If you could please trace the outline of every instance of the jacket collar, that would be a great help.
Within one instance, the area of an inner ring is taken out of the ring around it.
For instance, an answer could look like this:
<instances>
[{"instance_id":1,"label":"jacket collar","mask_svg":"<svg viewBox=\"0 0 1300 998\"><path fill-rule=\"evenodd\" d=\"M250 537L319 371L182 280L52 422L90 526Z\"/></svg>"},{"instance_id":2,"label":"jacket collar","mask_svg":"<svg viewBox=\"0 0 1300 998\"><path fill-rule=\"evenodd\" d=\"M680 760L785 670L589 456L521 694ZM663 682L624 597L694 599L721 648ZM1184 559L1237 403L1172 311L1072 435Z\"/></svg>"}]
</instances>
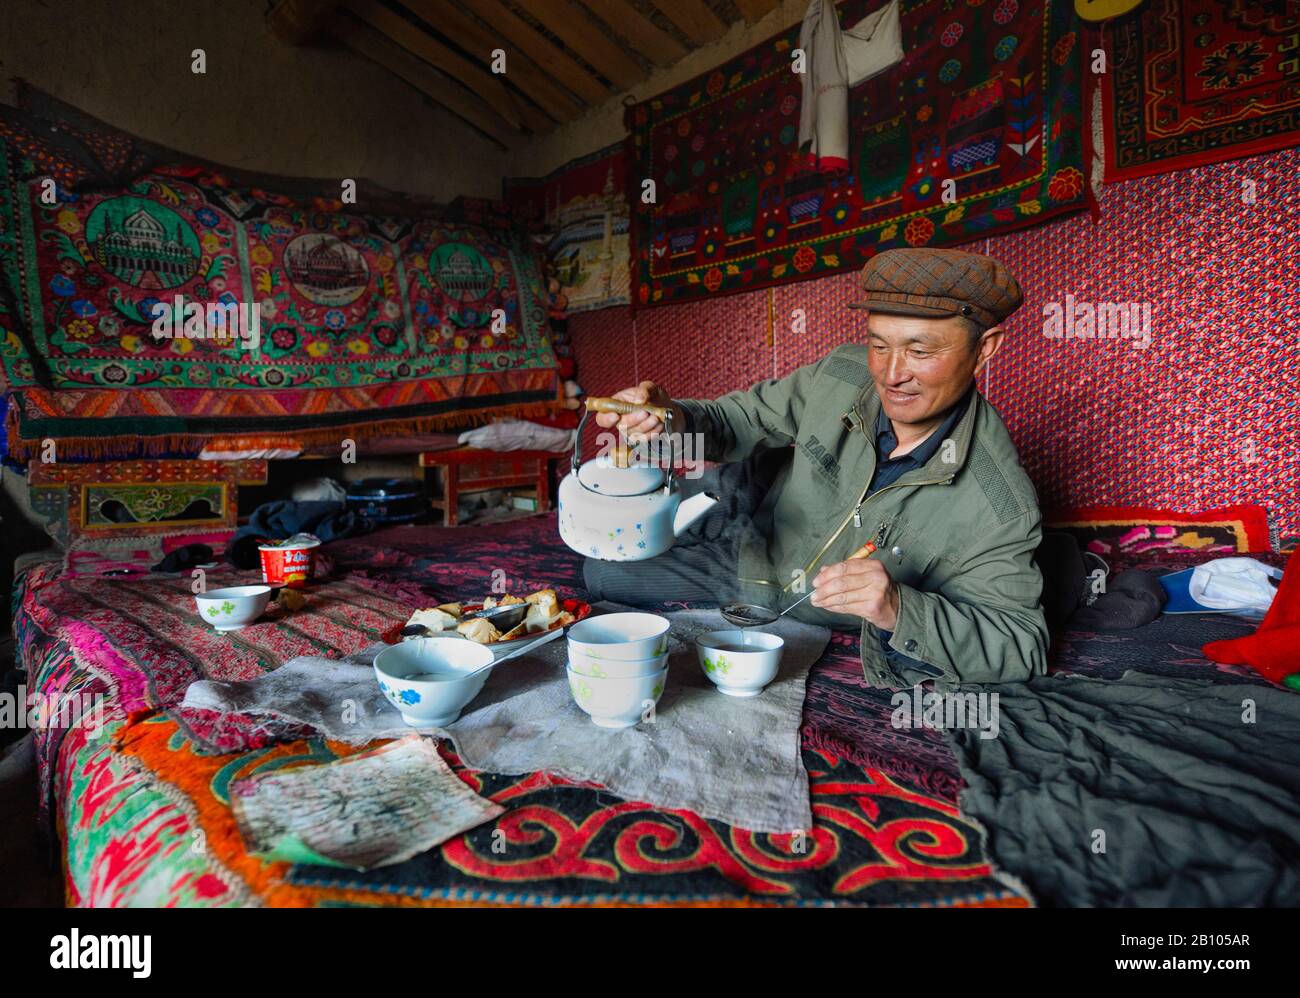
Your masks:
<instances>
[{"instance_id":1,"label":"jacket collar","mask_svg":"<svg viewBox=\"0 0 1300 998\"><path fill-rule=\"evenodd\" d=\"M965 412L956 424L951 435L956 450L940 446L923 466L900 476L895 485L901 485L939 480L949 483L965 464L972 444L975 427L982 409L987 404L976 386ZM867 437L874 468L875 443L875 428L880 415L881 402L874 383L869 381L854 406L860 416L859 429Z\"/></svg>"}]
</instances>

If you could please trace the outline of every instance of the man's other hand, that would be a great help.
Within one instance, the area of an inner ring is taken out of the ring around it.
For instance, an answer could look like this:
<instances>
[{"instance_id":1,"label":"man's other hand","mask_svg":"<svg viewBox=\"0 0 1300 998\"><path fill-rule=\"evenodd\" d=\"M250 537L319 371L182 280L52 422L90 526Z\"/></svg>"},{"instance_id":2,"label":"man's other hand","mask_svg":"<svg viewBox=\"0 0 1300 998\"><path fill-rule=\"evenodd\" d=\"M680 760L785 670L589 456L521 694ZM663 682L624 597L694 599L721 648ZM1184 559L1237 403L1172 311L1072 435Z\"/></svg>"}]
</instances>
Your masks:
<instances>
[{"instance_id":1,"label":"man's other hand","mask_svg":"<svg viewBox=\"0 0 1300 998\"><path fill-rule=\"evenodd\" d=\"M812 604L832 612L859 616L883 630L892 631L896 629L899 609L899 590L880 561L869 558L860 558L822 567L813 579L814 593L809 600Z\"/></svg>"}]
</instances>

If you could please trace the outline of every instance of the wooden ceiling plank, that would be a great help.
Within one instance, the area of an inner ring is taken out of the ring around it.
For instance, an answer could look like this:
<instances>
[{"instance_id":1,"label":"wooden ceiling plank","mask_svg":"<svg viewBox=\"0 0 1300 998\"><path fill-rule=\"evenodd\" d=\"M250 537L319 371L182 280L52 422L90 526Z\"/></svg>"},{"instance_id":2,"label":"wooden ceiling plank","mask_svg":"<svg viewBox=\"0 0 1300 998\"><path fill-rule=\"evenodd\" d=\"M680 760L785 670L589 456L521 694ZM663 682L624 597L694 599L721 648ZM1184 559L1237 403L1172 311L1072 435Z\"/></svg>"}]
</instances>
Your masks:
<instances>
[{"instance_id":1,"label":"wooden ceiling plank","mask_svg":"<svg viewBox=\"0 0 1300 998\"><path fill-rule=\"evenodd\" d=\"M410 52L459 81L478 94L512 127L521 128L525 122L520 109L501 81L439 42L407 20L374 0L354 0L348 6L359 17Z\"/></svg>"},{"instance_id":2,"label":"wooden ceiling plank","mask_svg":"<svg viewBox=\"0 0 1300 998\"><path fill-rule=\"evenodd\" d=\"M717 39L727 32L728 27L703 0L651 0L654 6L659 10L691 39L696 45L704 45Z\"/></svg>"},{"instance_id":3,"label":"wooden ceiling plank","mask_svg":"<svg viewBox=\"0 0 1300 998\"><path fill-rule=\"evenodd\" d=\"M779 6L779 0L734 0L746 21L751 24L755 24L773 10Z\"/></svg>"},{"instance_id":4,"label":"wooden ceiling plank","mask_svg":"<svg viewBox=\"0 0 1300 998\"><path fill-rule=\"evenodd\" d=\"M582 0L583 4L650 61L661 66L671 65L687 55L689 50L674 37L663 31L626 0Z\"/></svg>"},{"instance_id":5,"label":"wooden ceiling plank","mask_svg":"<svg viewBox=\"0 0 1300 998\"><path fill-rule=\"evenodd\" d=\"M595 24L582 9L569 0L515 0L516 4L557 37L605 77L621 88L628 88L644 79L645 73L626 51Z\"/></svg>"},{"instance_id":6,"label":"wooden ceiling plank","mask_svg":"<svg viewBox=\"0 0 1300 998\"><path fill-rule=\"evenodd\" d=\"M521 53L506 45L501 35L484 26L464 12L450 0L405 0L405 6L431 26L486 65L490 65L492 51L500 49L506 52L506 72L500 78L505 82L512 84L525 96L536 103L557 121L570 120L584 110L584 105L566 93Z\"/></svg>"},{"instance_id":7,"label":"wooden ceiling plank","mask_svg":"<svg viewBox=\"0 0 1300 998\"><path fill-rule=\"evenodd\" d=\"M504 148L509 148L519 135L504 125L497 112L472 92L410 53L380 31L357 19L336 13L324 26L340 42L361 56L381 66L430 98L438 105L489 136Z\"/></svg>"},{"instance_id":8,"label":"wooden ceiling plank","mask_svg":"<svg viewBox=\"0 0 1300 998\"><path fill-rule=\"evenodd\" d=\"M590 105L600 104L612 92L595 76L498 0L474 0L473 8L476 15L489 24L554 79Z\"/></svg>"}]
</instances>

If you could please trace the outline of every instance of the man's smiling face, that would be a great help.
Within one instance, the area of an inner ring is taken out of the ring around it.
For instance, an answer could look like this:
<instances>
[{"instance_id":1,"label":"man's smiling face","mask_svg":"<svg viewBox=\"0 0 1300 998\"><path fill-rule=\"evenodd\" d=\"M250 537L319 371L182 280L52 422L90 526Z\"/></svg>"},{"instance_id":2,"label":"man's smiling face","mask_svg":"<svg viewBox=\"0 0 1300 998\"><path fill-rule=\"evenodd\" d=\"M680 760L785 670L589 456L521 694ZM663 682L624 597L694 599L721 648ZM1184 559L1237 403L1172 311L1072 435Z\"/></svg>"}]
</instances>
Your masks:
<instances>
[{"instance_id":1,"label":"man's smiling face","mask_svg":"<svg viewBox=\"0 0 1300 998\"><path fill-rule=\"evenodd\" d=\"M886 415L897 424L915 425L938 421L964 394L974 377L998 348L1003 334L1000 328L985 331L977 339L965 320L956 317L930 318L871 313L867 319L868 333L867 342L869 367Z\"/></svg>"}]
</instances>

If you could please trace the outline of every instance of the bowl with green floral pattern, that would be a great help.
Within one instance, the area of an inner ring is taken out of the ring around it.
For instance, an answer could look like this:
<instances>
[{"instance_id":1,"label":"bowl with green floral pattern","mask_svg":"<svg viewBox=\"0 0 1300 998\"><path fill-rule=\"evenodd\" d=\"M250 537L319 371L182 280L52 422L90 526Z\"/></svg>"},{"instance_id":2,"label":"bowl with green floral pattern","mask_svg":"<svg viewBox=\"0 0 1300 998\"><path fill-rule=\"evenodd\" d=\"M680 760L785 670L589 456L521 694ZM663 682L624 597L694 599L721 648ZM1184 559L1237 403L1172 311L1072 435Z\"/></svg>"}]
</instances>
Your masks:
<instances>
[{"instance_id":1,"label":"bowl with green floral pattern","mask_svg":"<svg viewBox=\"0 0 1300 998\"><path fill-rule=\"evenodd\" d=\"M664 690L668 668L640 676L613 676L597 677L578 673L570 666L567 670L570 691L577 705L590 716L595 725L606 728L628 728L651 718L655 707Z\"/></svg>"},{"instance_id":2,"label":"bowl with green floral pattern","mask_svg":"<svg viewBox=\"0 0 1300 998\"><path fill-rule=\"evenodd\" d=\"M255 621L265 610L270 600L272 589L267 585L248 585L223 588L196 594L194 598L199 616L218 631L237 630Z\"/></svg>"},{"instance_id":3,"label":"bowl with green floral pattern","mask_svg":"<svg viewBox=\"0 0 1300 998\"><path fill-rule=\"evenodd\" d=\"M774 634L751 629L729 629L702 633L696 639L697 656L704 673L722 693L736 697L752 697L757 695L776 677L784 645L783 639Z\"/></svg>"}]
</instances>

